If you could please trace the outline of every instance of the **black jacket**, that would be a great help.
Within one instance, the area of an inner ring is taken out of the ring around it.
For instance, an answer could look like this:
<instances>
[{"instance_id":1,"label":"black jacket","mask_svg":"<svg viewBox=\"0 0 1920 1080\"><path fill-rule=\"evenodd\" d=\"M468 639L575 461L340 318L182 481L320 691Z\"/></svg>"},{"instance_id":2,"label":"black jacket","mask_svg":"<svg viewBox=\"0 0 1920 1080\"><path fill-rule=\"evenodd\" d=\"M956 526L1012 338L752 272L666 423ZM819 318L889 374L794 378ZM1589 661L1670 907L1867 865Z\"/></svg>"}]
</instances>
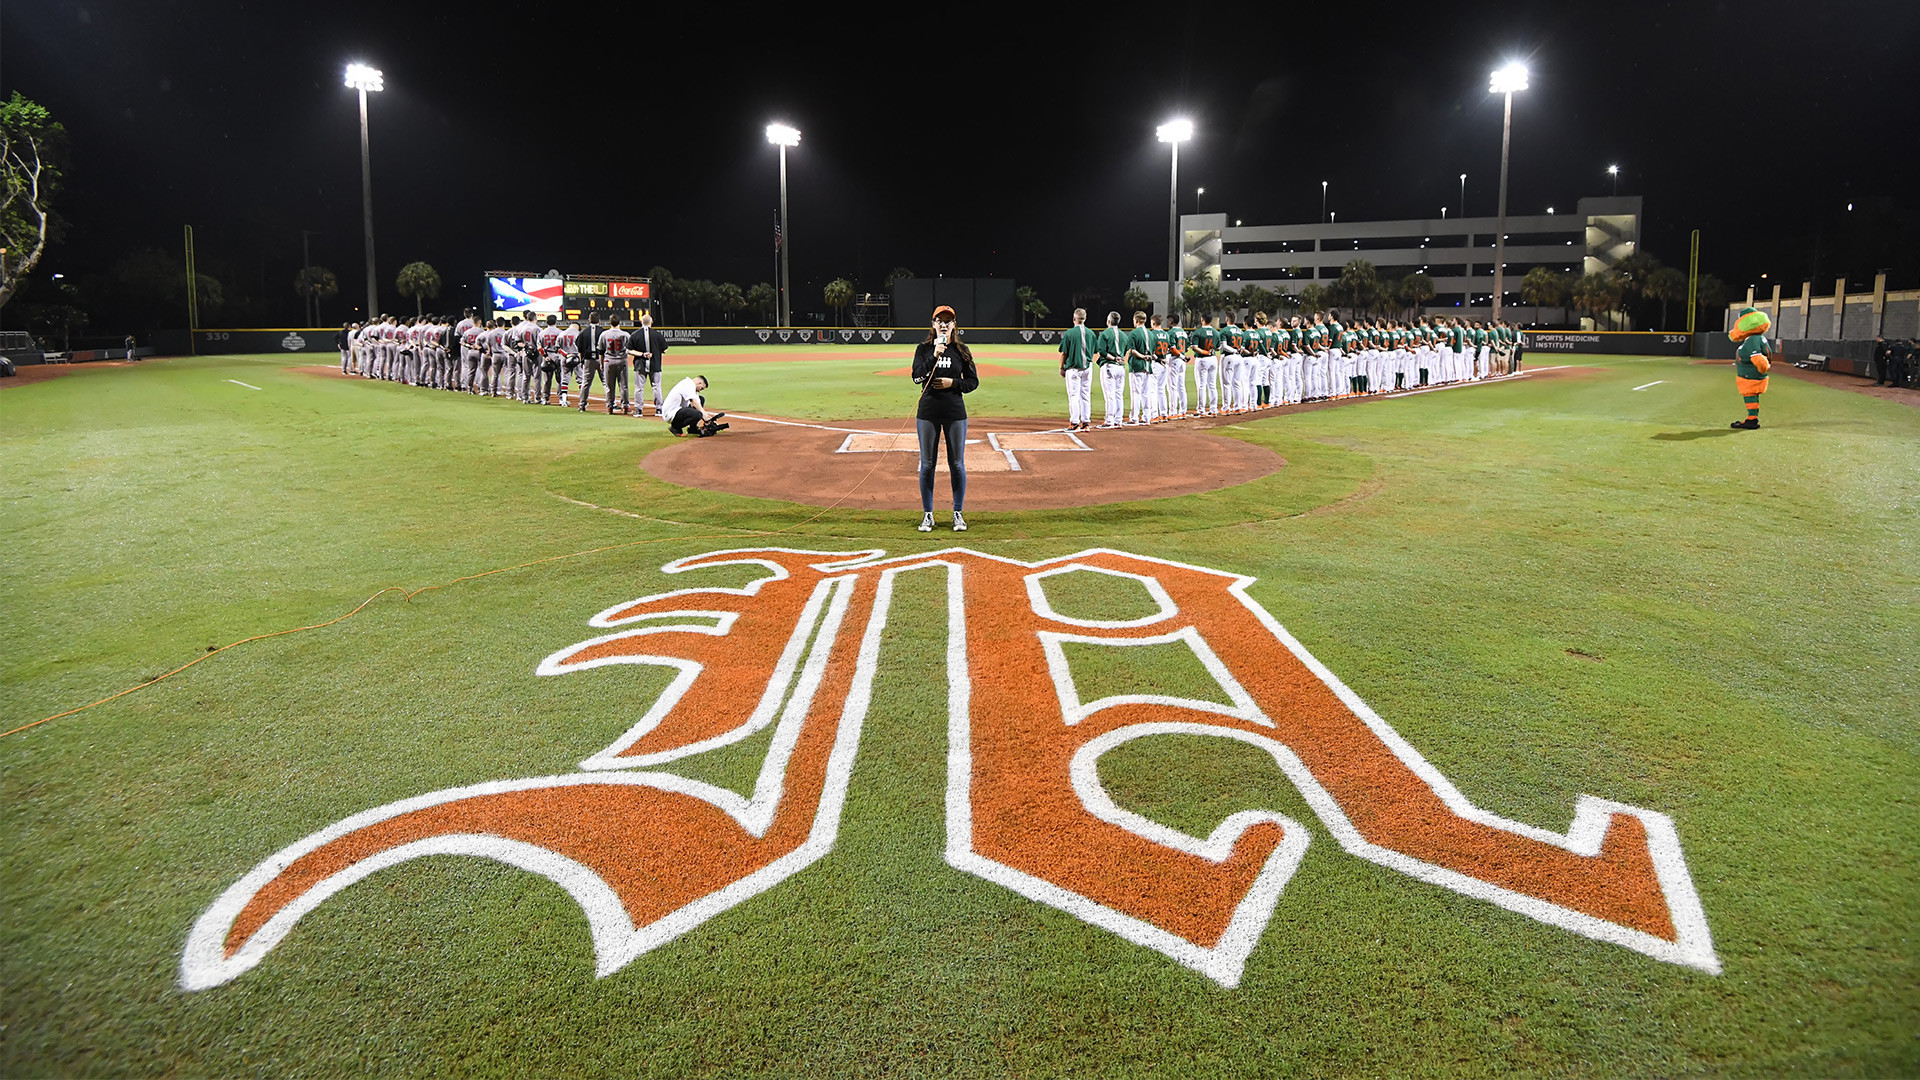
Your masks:
<instances>
[{"instance_id":1,"label":"black jacket","mask_svg":"<svg viewBox=\"0 0 1920 1080\"><path fill-rule=\"evenodd\" d=\"M668 343L658 327L635 327L630 332L628 348L635 370L658 375L662 371L663 354L669 348ZM639 356L640 352L652 352L651 358Z\"/></svg>"},{"instance_id":2,"label":"black jacket","mask_svg":"<svg viewBox=\"0 0 1920 1080\"><path fill-rule=\"evenodd\" d=\"M942 423L968 419L963 397L978 387L977 369L966 346L957 341L949 344L943 355L936 362L933 344L924 342L916 348L912 368L912 379L923 388L916 413L917 418ZM929 381L936 378L953 378L954 385L944 389L932 389Z\"/></svg>"}]
</instances>

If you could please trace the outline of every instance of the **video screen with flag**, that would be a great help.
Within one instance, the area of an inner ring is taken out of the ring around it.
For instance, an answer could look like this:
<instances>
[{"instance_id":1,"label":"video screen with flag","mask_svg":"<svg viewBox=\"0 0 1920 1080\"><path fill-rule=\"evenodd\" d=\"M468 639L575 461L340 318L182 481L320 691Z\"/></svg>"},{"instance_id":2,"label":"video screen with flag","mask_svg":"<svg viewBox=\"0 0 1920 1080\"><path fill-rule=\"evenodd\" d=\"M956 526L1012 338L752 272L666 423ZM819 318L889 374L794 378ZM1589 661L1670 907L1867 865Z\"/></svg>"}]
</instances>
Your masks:
<instances>
[{"instance_id":1,"label":"video screen with flag","mask_svg":"<svg viewBox=\"0 0 1920 1080\"><path fill-rule=\"evenodd\" d=\"M489 285L493 310L497 313L505 312L560 313L562 304L563 280L558 278L533 278L489 277Z\"/></svg>"}]
</instances>

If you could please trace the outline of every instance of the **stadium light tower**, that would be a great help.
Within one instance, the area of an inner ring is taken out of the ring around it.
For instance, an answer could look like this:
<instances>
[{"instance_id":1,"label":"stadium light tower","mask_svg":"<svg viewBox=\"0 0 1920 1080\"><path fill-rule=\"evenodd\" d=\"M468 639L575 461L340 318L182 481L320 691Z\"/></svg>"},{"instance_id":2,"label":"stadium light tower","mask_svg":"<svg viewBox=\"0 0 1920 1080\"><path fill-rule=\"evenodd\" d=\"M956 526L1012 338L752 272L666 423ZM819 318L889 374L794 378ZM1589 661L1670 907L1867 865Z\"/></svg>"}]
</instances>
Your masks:
<instances>
[{"instance_id":1,"label":"stadium light tower","mask_svg":"<svg viewBox=\"0 0 1920 1080\"><path fill-rule=\"evenodd\" d=\"M1513 93L1528 89L1528 70L1522 62L1514 61L1491 73L1490 93L1503 94L1505 99L1501 169L1496 234L1496 247L1492 304L1492 317L1496 320L1500 319L1503 296L1505 225Z\"/></svg>"},{"instance_id":2,"label":"stadium light tower","mask_svg":"<svg viewBox=\"0 0 1920 1080\"><path fill-rule=\"evenodd\" d=\"M1167 278L1167 302L1162 314L1169 314L1175 310L1180 300L1177 290L1180 279L1180 248L1178 204L1178 157L1179 145L1193 137L1193 123L1187 118L1177 118L1157 127L1158 141L1171 144L1170 227L1169 272Z\"/></svg>"},{"instance_id":3,"label":"stadium light tower","mask_svg":"<svg viewBox=\"0 0 1920 1080\"><path fill-rule=\"evenodd\" d=\"M783 329L791 326L790 272L790 233L788 212L786 150L800 143L801 132L790 125L776 122L768 125L765 130L767 140L779 148L780 200L780 238L779 324Z\"/></svg>"},{"instance_id":4,"label":"stadium light tower","mask_svg":"<svg viewBox=\"0 0 1920 1080\"><path fill-rule=\"evenodd\" d=\"M1617 164L1610 164L1606 170L1612 181L1612 193L1617 198L1619 167Z\"/></svg>"},{"instance_id":5,"label":"stadium light tower","mask_svg":"<svg viewBox=\"0 0 1920 1080\"><path fill-rule=\"evenodd\" d=\"M366 318L371 321L378 313L376 268L371 199L371 177L367 93L383 91L383 77L380 71L362 63L349 63L345 71L345 85L358 91L362 164L364 233L367 288Z\"/></svg>"}]
</instances>

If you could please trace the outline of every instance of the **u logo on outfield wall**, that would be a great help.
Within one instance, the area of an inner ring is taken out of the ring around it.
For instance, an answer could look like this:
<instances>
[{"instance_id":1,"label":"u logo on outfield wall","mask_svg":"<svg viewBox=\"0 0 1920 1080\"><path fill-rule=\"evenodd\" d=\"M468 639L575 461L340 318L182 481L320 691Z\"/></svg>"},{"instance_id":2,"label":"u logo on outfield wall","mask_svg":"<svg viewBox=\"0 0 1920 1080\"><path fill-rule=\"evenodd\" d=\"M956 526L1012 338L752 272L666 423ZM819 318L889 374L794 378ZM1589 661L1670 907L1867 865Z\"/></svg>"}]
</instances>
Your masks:
<instances>
[{"instance_id":1,"label":"u logo on outfield wall","mask_svg":"<svg viewBox=\"0 0 1920 1080\"><path fill-rule=\"evenodd\" d=\"M551 654L537 670L548 677L616 663L668 667L672 682L632 727L570 774L497 781L422 795L358 813L273 854L220 895L193 925L182 956L180 985L194 991L226 983L262 961L306 913L352 883L413 857L452 854L486 857L548 877L567 891L585 912L601 977L781 882L833 850L898 574L944 571L947 587L948 740L946 858L949 865L1071 914L1233 988L1313 836L1307 825L1266 809L1238 811L1203 838L1169 828L1116 805L1098 779L1101 755L1135 739L1174 733L1239 741L1264 751L1299 791L1330 839L1347 853L1583 936L1717 975L1720 964L1671 819L1651 810L1581 794L1565 834L1503 818L1475 806L1250 597L1245 576L1102 549L1031 564L961 549L923 555L759 549L712 552L667 563L667 574L747 564L760 571L745 587L676 589L605 609L589 623L608 632ZM1207 699L1137 693L1086 700L1074 679L1066 646L1183 646L1219 685ZM1120 621L1075 619L1054 611L1045 589L1050 576L1080 572L1104 575L1153 599L1153 614ZM673 761L745 739L771 727L771 741L750 796L676 774Z\"/></svg>"}]
</instances>

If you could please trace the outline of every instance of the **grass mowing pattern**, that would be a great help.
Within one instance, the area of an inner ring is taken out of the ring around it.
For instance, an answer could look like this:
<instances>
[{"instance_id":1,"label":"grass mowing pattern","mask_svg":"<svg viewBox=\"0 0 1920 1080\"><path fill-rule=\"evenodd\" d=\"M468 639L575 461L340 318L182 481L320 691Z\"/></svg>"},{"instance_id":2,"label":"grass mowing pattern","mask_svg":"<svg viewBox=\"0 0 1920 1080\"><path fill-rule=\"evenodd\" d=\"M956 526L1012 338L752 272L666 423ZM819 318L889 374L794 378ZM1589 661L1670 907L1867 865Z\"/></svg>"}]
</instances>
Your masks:
<instances>
[{"instance_id":1,"label":"grass mowing pattern","mask_svg":"<svg viewBox=\"0 0 1920 1080\"><path fill-rule=\"evenodd\" d=\"M1237 991L944 865L944 593L930 575L903 576L837 850L818 866L600 981L578 909L552 884L486 862L441 858L383 871L319 908L261 966L226 988L184 996L172 984L187 926L222 888L281 845L362 808L462 783L565 772L627 728L665 679L640 667L536 679L539 658L595 633L585 620L611 603L690 582L656 572L667 559L730 545L932 550L907 515L832 513L786 537L683 541L687 533L787 528L814 509L671 488L632 466L663 434L630 421L303 374L278 358L206 358L97 370L3 392L9 558L0 569L6 728L103 696L230 639L337 615L386 584L414 587L532 558L636 540L665 540L379 603L336 628L248 645L115 703L0 742L0 1073L1013 1075L1908 1074L1918 1070L1915 640L1920 640L1920 490L1913 409L1781 378L1755 434L1725 431L1739 409L1726 370L1673 360L1572 359L1598 371L1314 412L1221 429L1282 453L1290 468L1237 489L1128 507L973 516L967 546L1026 559L1104 545L1258 576L1250 592L1482 807L1560 829L1580 791L1648 806L1674 816L1727 973L1711 978L1567 934L1343 855L1265 758L1226 740L1171 737L1130 743L1101 762L1121 804L1197 835L1234 810L1270 806L1306 824L1315 837ZM867 373L899 366L904 350L874 349L874 359L711 367L721 408L827 418L898 416L912 395ZM1058 414L1048 350L993 347L981 359L1037 373L988 381L970 403L975 416ZM718 783L750 786L757 761L740 745L674 766ZM637 520L570 505L555 494L643 515Z\"/></svg>"}]
</instances>

